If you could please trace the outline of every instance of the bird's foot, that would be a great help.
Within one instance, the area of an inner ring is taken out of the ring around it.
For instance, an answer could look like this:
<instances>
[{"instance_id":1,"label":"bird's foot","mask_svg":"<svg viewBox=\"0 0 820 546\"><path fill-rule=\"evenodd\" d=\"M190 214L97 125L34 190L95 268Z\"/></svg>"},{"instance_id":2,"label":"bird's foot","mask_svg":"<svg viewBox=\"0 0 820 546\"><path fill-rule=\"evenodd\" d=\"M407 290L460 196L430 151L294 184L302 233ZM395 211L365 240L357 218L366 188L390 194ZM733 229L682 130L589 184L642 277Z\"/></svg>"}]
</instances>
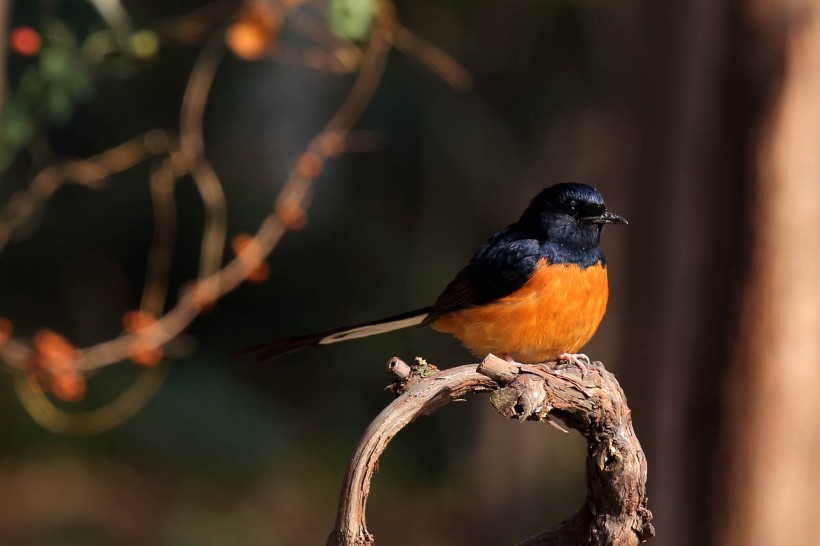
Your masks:
<instances>
[{"instance_id":1,"label":"bird's foot","mask_svg":"<svg viewBox=\"0 0 820 546\"><path fill-rule=\"evenodd\" d=\"M517 363L510 354L504 353L503 355L503 359L508 362L510 363L517 364Z\"/></svg>"},{"instance_id":2,"label":"bird's foot","mask_svg":"<svg viewBox=\"0 0 820 546\"><path fill-rule=\"evenodd\" d=\"M576 354L570 353L562 353L557 356L559 361L565 361L576 365L580 369L582 380L585 376L587 371L587 366L591 366L591 361L587 355L580 353Z\"/></svg>"}]
</instances>

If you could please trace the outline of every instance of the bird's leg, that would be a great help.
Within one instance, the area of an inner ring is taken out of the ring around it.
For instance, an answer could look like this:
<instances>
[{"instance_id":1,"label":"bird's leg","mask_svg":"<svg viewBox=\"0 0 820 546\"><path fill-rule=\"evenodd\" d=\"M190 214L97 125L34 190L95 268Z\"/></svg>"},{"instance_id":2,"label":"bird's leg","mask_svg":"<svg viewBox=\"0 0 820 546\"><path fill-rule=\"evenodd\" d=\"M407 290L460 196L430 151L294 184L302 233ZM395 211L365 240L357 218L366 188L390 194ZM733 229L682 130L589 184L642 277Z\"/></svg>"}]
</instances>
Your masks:
<instances>
[{"instance_id":1,"label":"bird's leg","mask_svg":"<svg viewBox=\"0 0 820 546\"><path fill-rule=\"evenodd\" d=\"M503 359L508 362L511 363L517 364L516 362L510 354L506 353L503 354Z\"/></svg>"},{"instance_id":2,"label":"bird's leg","mask_svg":"<svg viewBox=\"0 0 820 546\"><path fill-rule=\"evenodd\" d=\"M580 353L576 354L570 353L562 353L557 356L559 361L565 361L576 365L580 370L582 379L586 374L587 370L587 366L591 366L591 361L587 355Z\"/></svg>"}]
</instances>

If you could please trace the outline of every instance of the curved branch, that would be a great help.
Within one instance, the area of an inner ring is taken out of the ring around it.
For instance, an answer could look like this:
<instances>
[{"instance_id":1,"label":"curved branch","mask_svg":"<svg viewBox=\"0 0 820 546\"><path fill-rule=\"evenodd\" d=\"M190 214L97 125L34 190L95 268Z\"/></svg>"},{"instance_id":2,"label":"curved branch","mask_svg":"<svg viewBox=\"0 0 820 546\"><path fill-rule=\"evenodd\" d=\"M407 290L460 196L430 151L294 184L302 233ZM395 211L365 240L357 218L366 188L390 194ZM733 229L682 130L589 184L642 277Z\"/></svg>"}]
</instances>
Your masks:
<instances>
[{"instance_id":1,"label":"curved branch","mask_svg":"<svg viewBox=\"0 0 820 546\"><path fill-rule=\"evenodd\" d=\"M378 415L365 432L358 445L343 486L335 527L327 542L327 546L371 546L375 543L365 524L366 503L373 473L377 467L379 458L389 442L402 428L420 416L429 414L468 393L494 391L489 400L499 413L509 418L550 422L550 414L563 420L568 426L581 432L588 442L587 472L588 490L586 502L576 515L564 522L522 542L518 546L559 546L580 544L630 546L639 544L653 537L652 515L646 506L646 459L634 432L624 394L614 377L599 362L593 363L584 377L580 377L576 368L559 363L524 365L507 362L489 354L479 365L466 365L435 373L426 363L411 367L395 358L388 363L388 369L399 377L393 389L402 394Z\"/></svg>"},{"instance_id":2,"label":"curved branch","mask_svg":"<svg viewBox=\"0 0 820 546\"><path fill-rule=\"evenodd\" d=\"M468 393L494 390L496 386L494 381L476 372L476 365L466 365L442 371L434 375L416 382L379 414L364 433L349 467L343 487L335 528L327 542L328 546L355 545L374 545L373 536L368 532L365 522L365 510L372 476L377 467L379 458L389 442L401 429L417 418L431 413ZM417 373L409 373L401 383L403 385L420 377ZM408 366L394 357L388 364L389 368L397 362Z\"/></svg>"}]
</instances>

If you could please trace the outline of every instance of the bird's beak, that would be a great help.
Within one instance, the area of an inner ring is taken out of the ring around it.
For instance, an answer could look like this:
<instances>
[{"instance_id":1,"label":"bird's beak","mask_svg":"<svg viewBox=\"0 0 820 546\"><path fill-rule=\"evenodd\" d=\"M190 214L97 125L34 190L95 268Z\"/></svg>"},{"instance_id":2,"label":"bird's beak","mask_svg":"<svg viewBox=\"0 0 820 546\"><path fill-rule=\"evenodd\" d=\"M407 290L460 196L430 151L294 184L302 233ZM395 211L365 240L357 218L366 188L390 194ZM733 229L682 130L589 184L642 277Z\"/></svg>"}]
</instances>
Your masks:
<instances>
[{"instance_id":1,"label":"bird's beak","mask_svg":"<svg viewBox=\"0 0 820 546\"><path fill-rule=\"evenodd\" d=\"M608 211L598 216L583 218L582 220L590 223L599 224L628 224L626 219L618 215Z\"/></svg>"}]
</instances>

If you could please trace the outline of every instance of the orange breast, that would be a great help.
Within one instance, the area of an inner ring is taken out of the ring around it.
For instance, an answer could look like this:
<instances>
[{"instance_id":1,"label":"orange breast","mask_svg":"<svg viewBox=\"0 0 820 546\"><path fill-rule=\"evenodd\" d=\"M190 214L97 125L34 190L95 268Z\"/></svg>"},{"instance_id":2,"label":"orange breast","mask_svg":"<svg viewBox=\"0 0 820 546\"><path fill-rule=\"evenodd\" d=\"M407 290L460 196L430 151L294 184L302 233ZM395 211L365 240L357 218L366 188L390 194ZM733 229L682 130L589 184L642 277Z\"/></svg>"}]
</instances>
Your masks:
<instances>
[{"instance_id":1,"label":"orange breast","mask_svg":"<svg viewBox=\"0 0 820 546\"><path fill-rule=\"evenodd\" d=\"M434 330L454 334L475 356L482 357L491 352L497 355L509 355L518 362L527 363L548 361L563 352L576 353L593 336L605 312L608 296L607 269L600 264L583 269L576 265L566 264L546 266L543 260L539 267L523 287L514 293L491 303L450 313L433 322L431 326Z\"/></svg>"}]
</instances>

